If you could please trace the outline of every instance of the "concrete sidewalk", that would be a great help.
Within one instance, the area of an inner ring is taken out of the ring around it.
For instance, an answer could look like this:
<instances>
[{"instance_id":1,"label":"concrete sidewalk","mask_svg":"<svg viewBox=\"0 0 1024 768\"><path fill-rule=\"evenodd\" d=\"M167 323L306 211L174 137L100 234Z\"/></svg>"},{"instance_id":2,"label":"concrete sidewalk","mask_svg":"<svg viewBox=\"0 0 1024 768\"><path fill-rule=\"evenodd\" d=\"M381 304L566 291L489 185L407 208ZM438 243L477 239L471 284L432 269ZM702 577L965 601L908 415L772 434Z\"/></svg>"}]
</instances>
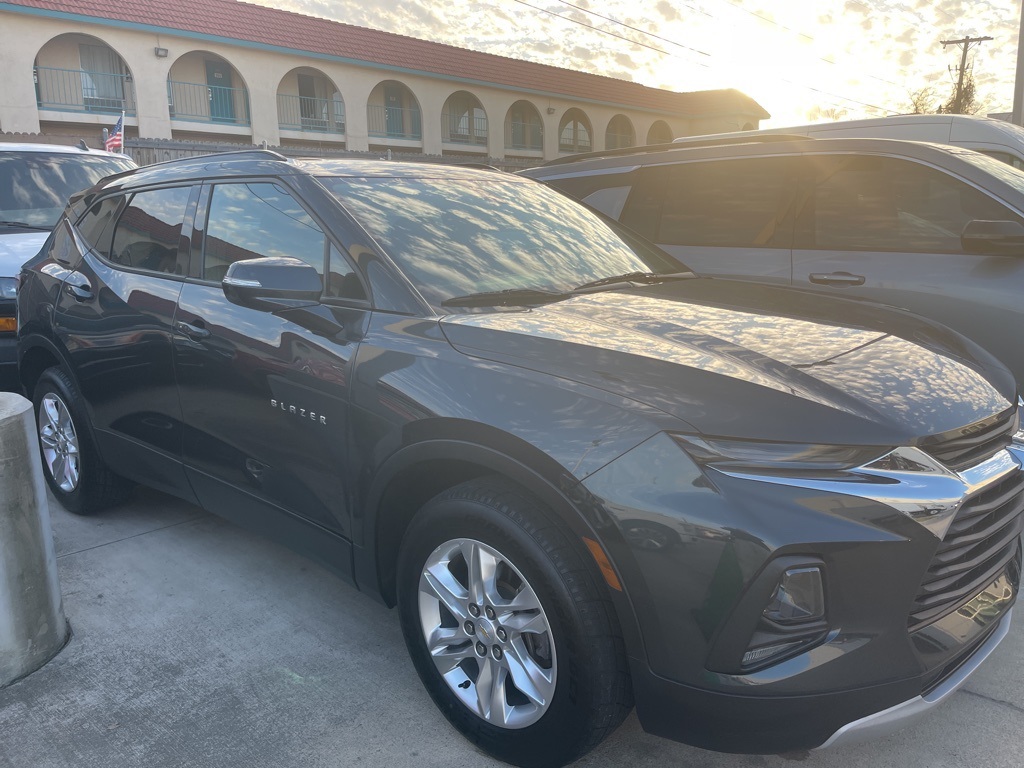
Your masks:
<instances>
[{"instance_id":1,"label":"concrete sidewalk","mask_svg":"<svg viewBox=\"0 0 1024 768\"><path fill-rule=\"evenodd\" d=\"M0 767L9 768L122 768L386 766L496 766L451 728L423 690L406 654L396 615L292 552L179 501L139 488L127 505L92 518L78 518L50 502L66 614L74 630L70 643L50 665L0 692ZM1018 609L1017 624L999 649L959 693L920 725L881 742L806 756L802 761L809 768L936 768L966 766L1018 768L1024 763L1024 610ZM672 765L723 768L788 766L801 756L731 756L700 751L644 734L632 715L620 730L577 765L648 767Z\"/></svg>"}]
</instances>

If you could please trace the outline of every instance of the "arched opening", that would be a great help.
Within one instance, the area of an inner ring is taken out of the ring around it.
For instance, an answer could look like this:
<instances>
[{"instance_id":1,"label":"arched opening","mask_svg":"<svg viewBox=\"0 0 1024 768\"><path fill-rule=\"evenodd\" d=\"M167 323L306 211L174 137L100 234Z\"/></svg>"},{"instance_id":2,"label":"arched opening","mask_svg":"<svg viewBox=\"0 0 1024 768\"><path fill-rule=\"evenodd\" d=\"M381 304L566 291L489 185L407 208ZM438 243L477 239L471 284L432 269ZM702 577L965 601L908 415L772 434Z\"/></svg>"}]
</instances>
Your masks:
<instances>
[{"instance_id":1,"label":"arched opening","mask_svg":"<svg viewBox=\"0 0 1024 768\"><path fill-rule=\"evenodd\" d=\"M537 108L529 101L522 100L514 103L507 112L505 123L505 147L509 150L536 152L543 152L543 136L541 116Z\"/></svg>"},{"instance_id":2,"label":"arched opening","mask_svg":"<svg viewBox=\"0 0 1024 768\"><path fill-rule=\"evenodd\" d=\"M290 71L282 78L277 90L277 105L279 128L284 131L345 134L345 107L340 91L331 79L321 71L311 67L300 67Z\"/></svg>"},{"instance_id":3,"label":"arched opening","mask_svg":"<svg viewBox=\"0 0 1024 768\"><path fill-rule=\"evenodd\" d=\"M488 122L486 114L479 100L472 94L466 91L459 91L449 96L442 109L442 142L475 146L486 148L488 139Z\"/></svg>"},{"instance_id":4,"label":"arched opening","mask_svg":"<svg viewBox=\"0 0 1024 768\"><path fill-rule=\"evenodd\" d=\"M670 128L666 122L658 119L651 127L648 133L647 140L647 145L663 144L672 142L674 137Z\"/></svg>"},{"instance_id":5,"label":"arched opening","mask_svg":"<svg viewBox=\"0 0 1024 768\"><path fill-rule=\"evenodd\" d=\"M248 92L243 79L237 70L224 58L206 51L191 51L178 58L170 68L167 85L169 110L171 119L177 121L247 126L251 123Z\"/></svg>"},{"instance_id":6,"label":"arched opening","mask_svg":"<svg viewBox=\"0 0 1024 768\"><path fill-rule=\"evenodd\" d=\"M40 110L87 113L136 115L136 104L133 76L123 59L116 51L100 39L83 34L69 33L57 36L46 43L38 52L34 64L34 77L37 105Z\"/></svg>"},{"instance_id":7,"label":"arched opening","mask_svg":"<svg viewBox=\"0 0 1024 768\"><path fill-rule=\"evenodd\" d=\"M585 113L580 109L572 108L563 115L559 128L559 152L589 152L592 148L592 130L590 122Z\"/></svg>"},{"instance_id":8,"label":"arched opening","mask_svg":"<svg viewBox=\"0 0 1024 768\"><path fill-rule=\"evenodd\" d=\"M422 141L421 112L417 99L409 88L399 81L390 80L379 83L372 91L367 103L368 135L372 137L395 140Z\"/></svg>"},{"instance_id":9,"label":"arched opening","mask_svg":"<svg viewBox=\"0 0 1024 768\"><path fill-rule=\"evenodd\" d=\"M609 123L606 132L605 143L606 149L611 149L626 148L635 146L635 131L631 121L624 115L619 114L613 117Z\"/></svg>"},{"instance_id":10,"label":"arched opening","mask_svg":"<svg viewBox=\"0 0 1024 768\"><path fill-rule=\"evenodd\" d=\"M745 122L741 130L744 131L750 131L755 130L755 128L753 124L749 122Z\"/></svg>"}]
</instances>

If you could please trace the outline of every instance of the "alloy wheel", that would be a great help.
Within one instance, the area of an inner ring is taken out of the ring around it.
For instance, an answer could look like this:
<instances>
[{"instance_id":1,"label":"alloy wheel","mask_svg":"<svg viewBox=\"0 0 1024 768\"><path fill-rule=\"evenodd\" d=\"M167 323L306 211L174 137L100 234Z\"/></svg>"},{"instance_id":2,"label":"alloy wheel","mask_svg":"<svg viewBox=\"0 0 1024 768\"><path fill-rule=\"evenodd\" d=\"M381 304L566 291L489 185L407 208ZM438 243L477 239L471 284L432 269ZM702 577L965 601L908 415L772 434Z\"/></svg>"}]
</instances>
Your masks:
<instances>
[{"instance_id":1,"label":"alloy wheel","mask_svg":"<svg viewBox=\"0 0 1024 768\"><path fill-rule=\"evenodd\" d=\"M527 727L540 719L549 708L555 691L557 668L551 626L536 593L518 569L503 554L487 544L471 539L454 539L437 546L422 568L418 596L419 618L425 644L439 673L458 699L487 723L510 730Z\"/></svg>"},{"instance_id":2,"label":"alloy wheel","mask_svg":"<svg viewBox=\"0 0 1024 768\"><path fill-rule=\"evenodd\" d=\"M59 396L51 392L43 397L40 404L38 426L44 462L51 477L61 490L68 493L73 492L79 485L81 466L78 436L69 409Z\"/></svg>"}]
</instances>

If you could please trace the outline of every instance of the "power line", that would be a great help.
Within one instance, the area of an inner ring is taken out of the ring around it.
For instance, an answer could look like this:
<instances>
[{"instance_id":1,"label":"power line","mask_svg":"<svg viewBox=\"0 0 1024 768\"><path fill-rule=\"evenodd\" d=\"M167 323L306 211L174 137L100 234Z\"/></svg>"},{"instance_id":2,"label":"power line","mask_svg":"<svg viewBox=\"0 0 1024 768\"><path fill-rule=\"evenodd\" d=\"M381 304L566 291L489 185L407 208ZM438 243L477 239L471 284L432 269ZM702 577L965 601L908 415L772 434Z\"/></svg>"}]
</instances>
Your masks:
<instances>
[{"instance_id":1,"label":"power line","mask_svg":"<svg viewBox=\"0 0 1024 768\"><path fill-rule=\"evenodd\" d=\"M558 0L556 1L582 12L592 15L639 33L685 49L690 50L705 56L710 56L710 54L690 47L648 31L630 25L626 23L579 6L564 0ZM712 18L709 14L705 14Z\"/></svg>"},{"instance_id":2,"label":"power line","mask_svg":"<svg viewBox=\"0 0 1024 768\"><path fill-rule=\"evenodd\" d=\"M616 33L584 22L579 20L570 18L546 9L531 5L523 0L514 0L512 1L537 11L550 15L561 20L576 24L607 35L623 40L632 44L658 52L666 55L675 57L675 55L658 47L646 44ZM680 47L687 49L704 56L709 56L708 53L676 43ZM711 68L706 64L699 61L694 61L693 63L706 68Z\"/></svg>"},{"instance_id":3,"label":"power line","mask_svg":"<svg viewBox=\"0 0 1024 768\"><path fill-rule=\"evenodd\" d=\"M848 0L848 2L858 5L872 12L878 12L890 18L895 18L884 10L880 10L877 6L871 6L860 0ZM954 22L960 21L954 16L948 12L936 6L931 9L944 15Z\"/></svg>"},{"instance_id":4,"label":"power line","mask_svg":"<svg viewBox=\"0 0 1024 768\"><path fill-rule=\"evenodd\" d=\"M814 36L788 26L779 22L774 19L748 9L733 0L723 0L736 8L765 22L772 24L813 42L818 42ZM898 88L903 88L904 86L893 81L865 72L866 76L871 78ZM814 54L817 59L835 66L841 66L838 62L833 59ZM862 2L857 4L864 5Z\"/></svg>"},{"instance_id":5,"label":"power line","mask_svg":"<svg viewBox=\"0 0 1024 768\"><path fill-rule=\"evenodd\" d=\"M522 0L512 0L517 3L567 22L573 23L603 34L611 36L641 47L674 57L672 53L656 46L646 44L608 30L533 5ZM889 114L899 114L893 110L846 96L834 93L786 78L780 76L778 79L796 87ZM641 34L648 35L685 49L707 56L705 52L697 50L624 23L613 18L596 13L562 0L557 0L558 2L628 28ZM778 24L769 18L747 11L767 22ZM695 60L694 63L707 69L711 69L710 65ZM818 57L827 62L839 66L836 62ZM797 33L810 39L815 39L803 33ZM842 107L843 105L830 102L833 106ZM890 81L885 81L897 87L902 87ZM733 5L732 0L725 0ZM712 18L711 14L705 14ZM787 27L791 31L795 31Z\"/></svg>"}]
</instances>

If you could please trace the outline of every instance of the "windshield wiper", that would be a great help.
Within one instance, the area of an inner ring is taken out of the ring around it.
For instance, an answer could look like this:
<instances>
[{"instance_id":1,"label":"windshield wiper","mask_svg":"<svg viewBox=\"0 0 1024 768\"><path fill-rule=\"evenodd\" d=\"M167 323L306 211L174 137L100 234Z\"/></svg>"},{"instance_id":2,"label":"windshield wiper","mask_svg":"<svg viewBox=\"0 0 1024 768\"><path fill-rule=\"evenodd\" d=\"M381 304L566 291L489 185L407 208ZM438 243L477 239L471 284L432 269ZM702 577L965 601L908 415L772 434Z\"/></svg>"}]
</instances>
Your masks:
<instances>
[{"instance_id":1,"label":"windshield wiper","mask_svg":"<svg viewBox=\"0 0 1024 768\"><path fill-rule=\"evenodd\" d=\"M665 273L642 272L638 271L599 279L579 285L574 289L573 293L584 293L601 290L613 290L620 287L638 286L663 282L696 278L695 274L691 272Z\"/></svg>"},{"instance_id":2,"label":"windshield wiper","mask_svg":"<svg viewBox=\"0 0 1024 768\"><path fill-rule=\"evenodd\" d=\"M505 289L505 290L474 293L447 299L441 302L441 306L448 307L479 307L502 306L529 306L560 301L570 297L572 293L550 291L539 289Z\"/></svg>"},{"instance_id":3,"label":"windshield wiper","mask_svg":"<svg viewBox=\"0 0 1024 768\"><path fill-rule=\"evenodd\" d=\"M30 224L26 222L6 220L0 220L0 226L14 227L40 231L50 231L50 227L35 225Z\"/></svg>"}]
</instances>

